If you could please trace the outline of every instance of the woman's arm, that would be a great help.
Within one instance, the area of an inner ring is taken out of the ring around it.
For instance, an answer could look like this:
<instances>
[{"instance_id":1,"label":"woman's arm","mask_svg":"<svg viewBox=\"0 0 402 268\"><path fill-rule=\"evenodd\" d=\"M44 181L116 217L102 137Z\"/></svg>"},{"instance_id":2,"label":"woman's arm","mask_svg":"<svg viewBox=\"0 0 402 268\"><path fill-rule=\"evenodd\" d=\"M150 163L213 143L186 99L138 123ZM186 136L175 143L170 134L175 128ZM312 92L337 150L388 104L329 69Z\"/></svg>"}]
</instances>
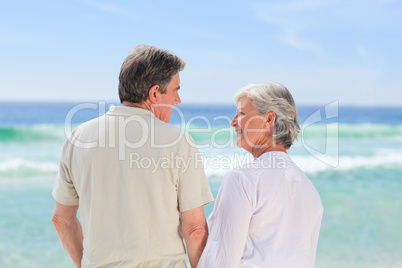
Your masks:
<instances>
[{"instance_id":1,"label":"woman's arm","mask_svg":"<svg viewBox=\"0 0 402 268\"><path fill-rule=\"evenodd\" d=\"M222 184L216 199L213 212L208 220L209 228L209 234L207 244L200 260L198 267L238 267L242 257L247 238L250 222L252 215L252 193L250 181L237 171L229 173L225 178Z\"/></svg>"}]
</instances>

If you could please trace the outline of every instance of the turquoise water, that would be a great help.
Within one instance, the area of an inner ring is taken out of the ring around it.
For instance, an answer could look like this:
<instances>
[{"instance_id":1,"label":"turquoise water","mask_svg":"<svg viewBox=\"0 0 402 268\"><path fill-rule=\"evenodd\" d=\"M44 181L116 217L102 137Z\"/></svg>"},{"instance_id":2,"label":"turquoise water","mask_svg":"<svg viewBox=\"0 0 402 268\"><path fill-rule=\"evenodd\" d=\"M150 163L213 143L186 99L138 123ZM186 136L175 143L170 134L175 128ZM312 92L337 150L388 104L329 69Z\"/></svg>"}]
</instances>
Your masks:
<instances>
[{"instance_id":1,"label":"turquoise water","mask_svg":"<svg viewBox=\"0 0 402 268\"><path fill-rule=\"evenodd\" d=\"M297 142L289 151L290 156L307 174L319 192L324 206L324 213L317 253L316 267L402 267L402 234L401 230L402 214L402 108L373 108L339 107L339 116L305 127ZM73 263L63 249L51 222L54 203L51 192L58 167L58 157L67 131L64 125L66 116L74 104L47 104L29 103L20 105L3 103L0 110L0 267L73 267ZM182 107L185 124L173 116L172 123L188 130L200 147L210 185L215 197L225 173L231 168L251 158L245 151L234 147L235 137L226 120L213 120L218 116L230 118L234 113L234 106L216 106L198 105ZM74 115L71 122L76 125L101 113L100 104L96 104L98 109L88 109ZM310 115L319 110L323 111L323 107L299 107L301 123L307 122ZM210 214L213 204L205 206L206 215ZM204 119L197 119L186 125L195 116L203 116ZM210 122L210 129L206 121Z\"/></svg>"}]
</instances>

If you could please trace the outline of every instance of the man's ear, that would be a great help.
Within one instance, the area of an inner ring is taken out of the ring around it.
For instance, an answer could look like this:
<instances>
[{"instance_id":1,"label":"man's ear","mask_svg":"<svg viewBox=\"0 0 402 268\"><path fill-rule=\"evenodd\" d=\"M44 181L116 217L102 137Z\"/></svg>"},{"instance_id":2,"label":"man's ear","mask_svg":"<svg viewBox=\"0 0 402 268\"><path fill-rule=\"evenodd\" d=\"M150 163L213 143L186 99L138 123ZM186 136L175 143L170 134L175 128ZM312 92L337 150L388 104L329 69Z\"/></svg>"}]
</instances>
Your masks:
<instances>
[{"instance_id":1,"label":"man's ear","mask_svg":"<svg viewBox=\"0 0 402 268\"><path fill-rule=\"evenodd\" d=\"M156 103L158 98L159 90L160 89L159 85L155 85L151 87L148 94L148 97L151 102L152 103Z\"/></svg>"}]
</instances>

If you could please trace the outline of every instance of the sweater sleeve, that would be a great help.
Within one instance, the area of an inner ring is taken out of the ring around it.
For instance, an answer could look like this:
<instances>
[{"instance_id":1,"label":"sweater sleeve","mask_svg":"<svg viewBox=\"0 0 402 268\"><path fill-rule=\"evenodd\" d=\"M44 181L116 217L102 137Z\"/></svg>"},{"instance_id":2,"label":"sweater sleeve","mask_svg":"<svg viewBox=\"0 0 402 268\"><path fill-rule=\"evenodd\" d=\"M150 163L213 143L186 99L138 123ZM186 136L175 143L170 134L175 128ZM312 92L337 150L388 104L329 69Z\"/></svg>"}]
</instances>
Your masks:
<instances>
[{"instance_id":1,"label":"sweater sleeve","mask_svg":"<svg viewBox=\"0 0 402 268\"><path fill-rule=\"evenodd\" d=\"M200 260L198 267L231 267L238 267L242 258L248 234L249 226L252 215L253 206L251 197L252 191L252 186L248 178L238 170L234 170L227 174L223 181L216 199L214 209L208 220L209 234L208 241Z\"/></svg>"}]
</instances>

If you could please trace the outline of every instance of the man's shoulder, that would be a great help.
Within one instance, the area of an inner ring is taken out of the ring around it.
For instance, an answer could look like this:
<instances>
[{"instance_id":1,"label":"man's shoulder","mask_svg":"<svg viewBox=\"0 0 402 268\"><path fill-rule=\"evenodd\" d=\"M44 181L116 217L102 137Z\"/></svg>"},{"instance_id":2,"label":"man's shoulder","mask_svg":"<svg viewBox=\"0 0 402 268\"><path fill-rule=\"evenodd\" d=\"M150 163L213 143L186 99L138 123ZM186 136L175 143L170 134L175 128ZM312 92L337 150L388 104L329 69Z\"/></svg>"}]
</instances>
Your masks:
<instances>
[{"instance_id":1,"label":"man's shoulder","mask_svg":"<svg viewBox=\"0 0 402 268\"><path fill-rule=\"evenodd\" d=\"M154 123L151 127L152 134L155 138L157 140L171 141L174 143L179 144L194 145L195 147L195 143L191 135L185 130L169 123L164 122L159 120L155 120L155 125Z\"/></svg>"},{"instance_id":2,"label":"man's shoulder","mask_svg":"<svg viewBox=\"0 0 402 268\"><path fill-rule=\"evenodd\" d=\"M155 117L154 124L155 128L158 130L170 132L175 133L185 132L185 131L177 126L174 125L170 123L167 123L156 118Z\"/></svg>"},{"instance_id":3,"label":"man's shoulder","mask_svg":"<svg viewBox=\"0 0 402 268\"><path fill-rule=\"evenodd\" d=\"M87 121L83 122L82 123L78 125L76 129L84 130L91 127L95 125L98 125L99 124L99 120L102 120L102 117L104 121L104 116L100 116L95 118L94 118Z\"/></svg>"},{"instance_id":4,"label":"man's shoulder","mask_svg":"<svg viewBox=\"0 0 402 268\"><path fill-rule=\"evenodd\" d=\"M94 141L98 139L99 134L99 125L100 125L99 121L103 117L101 116L82 123L77 126L69 125L65 125L65 130L66 138L63 149L68 149L71 145L75 145L71 147L88 148L85 146L81 146L89 140Z\"/></svg>"}]
</instances>

